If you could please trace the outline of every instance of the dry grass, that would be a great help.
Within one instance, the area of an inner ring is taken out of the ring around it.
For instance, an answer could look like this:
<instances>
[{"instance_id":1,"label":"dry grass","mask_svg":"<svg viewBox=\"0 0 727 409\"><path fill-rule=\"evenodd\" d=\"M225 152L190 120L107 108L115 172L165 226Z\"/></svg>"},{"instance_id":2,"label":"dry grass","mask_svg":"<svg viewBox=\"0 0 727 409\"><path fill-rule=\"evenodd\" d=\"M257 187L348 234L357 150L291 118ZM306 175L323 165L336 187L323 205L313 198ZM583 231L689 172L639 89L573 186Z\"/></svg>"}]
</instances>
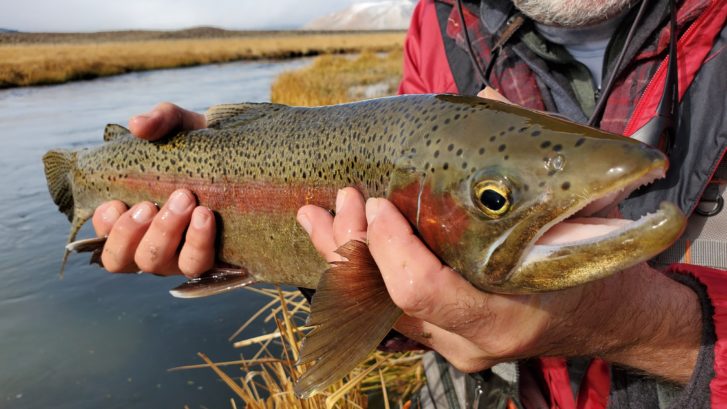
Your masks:
<instances>
[{"instance_id":1,"label":"dry grass","mask_svg":"<svg viewBox=\"0 0 727 409\"><path fill-rule=\"evenodd\" d=\"M361 409L368 407L369 397L376 395L383 402L385 407L404 407L406 399L424 383L420 353L389 354L375 351L345 379L305 400L297 399L293 390L295 382L309 365L295 365L303 334L309 329L303 325L309 312L308 303L298 291L282 291L278 288L272 289L255 289L251 290L271 297L271 301L245 323L231 338L235 338L256 320L265 322L274 321L278 330L272 333L235 342L234 347L247 349L249 358L236 361L215 363L204 354L199 354L204 364L186 366L172 369L177 370L201 368L210 368L228 385L235 396L244 407L255 409L291 408L310 409L328 408ZM230 366L236 367L243 372L238 375L231 375L221 368ZM233 398L230 403L236 408L238 402Z\"/></svg>"},{"instance_id":2,"label":"dry grass","mask_svg":"<svg viewBox=\"0 0 727 409\"><path fill-rule=\"evenodd\" d=\"M395 94L402 74L402 52L400 47L382 56L370 51L364 52L354 59L344 56L327 55L318 57L311 66L281 74L272 85L271 94L271 101L290 105L309 106L327 105Z\"/></svg>"},{"instance_id":3,"label":"dry grass","mask_svg":"<svg viewBox=\"0 0 727 409\"><path fill-rule=\"evenodd\" d=\"M364 50L385 51L402 48L404 34L400 32L381 32L319 33L290 32L269 34L259 33L236 37L189 39L180 39L124 41L80 41L68 43L0 43L0 88L19 86L60 83L73 80L86 79L135 71L188 66L248 59L275 58L288 58L311 55L353 52Z\"/></svg>"}]
</instances>

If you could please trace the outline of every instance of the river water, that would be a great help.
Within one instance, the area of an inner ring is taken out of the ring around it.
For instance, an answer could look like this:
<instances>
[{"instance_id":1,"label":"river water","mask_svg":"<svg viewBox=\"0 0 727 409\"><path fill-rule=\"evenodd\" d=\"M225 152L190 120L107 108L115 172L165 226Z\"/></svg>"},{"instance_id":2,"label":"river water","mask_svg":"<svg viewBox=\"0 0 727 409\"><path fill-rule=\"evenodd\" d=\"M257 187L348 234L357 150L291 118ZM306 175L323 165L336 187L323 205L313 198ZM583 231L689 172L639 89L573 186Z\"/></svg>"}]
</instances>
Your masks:
<instances>
[{"instance_id":1,"label":"river water","mask_svg":"<svg viewBox=\"0 0 727 409\"><path fill-rule=\"evenodd\" d=\"M160 278L148 275L113 275L88 264L87 256L72 256L63 279L58 278L58 269L70 223L57 211L48 194L40 158L50 148L88 146L101 143L104 124L111 122L125 124L132 114L145 112L158 102L168 100L201 112L215 103L269 100L270 83L280 71L302 67L306 59L281 62L243 62L139 73L55 86L0 90L0 322L0 408L71 408L230 407L231 391L208 369L167 373L170 367L201 362L195 353L204 351L216 362L241 358L226 339L267 300L245 290L198 300L177 300L167 291L181 282L182 278ZM93 236L89 222L78 237Z\"/></svg>"}]
</instances>

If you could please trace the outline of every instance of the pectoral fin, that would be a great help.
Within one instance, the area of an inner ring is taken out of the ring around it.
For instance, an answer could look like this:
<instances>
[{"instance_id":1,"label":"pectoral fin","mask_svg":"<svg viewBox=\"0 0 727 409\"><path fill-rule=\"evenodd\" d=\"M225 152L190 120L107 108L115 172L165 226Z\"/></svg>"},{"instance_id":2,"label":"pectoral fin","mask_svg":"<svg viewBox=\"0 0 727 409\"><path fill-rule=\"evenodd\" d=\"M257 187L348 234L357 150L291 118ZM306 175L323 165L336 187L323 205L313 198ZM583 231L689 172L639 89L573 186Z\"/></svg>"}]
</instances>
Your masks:
<instances>
[{"instance_id":1,"label":"pectoral fin","mask_svg":"<svg viewBox=\"0 0 727 409\"><path fill-rule=\"evenodd\" d=\"M181 298L196 298L209 296L222 293L247 286L256 282L246 269L237 267L216 267L198 278L192 279L169 291L174 297Z\"/></svg>"},{"instance_id":2,"label":"pectoral fin","mask_svg":"<svg viewBox=\"0 0 727 409\"><path fill-rule=\"evenodd\" d=\"M101 260L101 255L105 244L107 240L107 235L102 237L98 237L74 241L67 244L65 248L67 254L71 252L83 253L84 252L92 252L90 264L96 264L103 268L103 264Z\"/></svg>"},{"instance_id":3,"label":"pectoral fin","mask_svg":"<svg viewBox=\"0 0 727 409\"><path fill-rule=\"evenodd\" d=\"M365 243L358 241L350 241L336 251L348 261L334 263L322 276L312 301L309 324L316 327L307 335L302 344L299 364L316 361L300 378L295 387L295 391L298 396L304 398L342 378L366 358L369 353L382 341L402 312L390 299L379 270Z\"/></svg>"}]
</instances>

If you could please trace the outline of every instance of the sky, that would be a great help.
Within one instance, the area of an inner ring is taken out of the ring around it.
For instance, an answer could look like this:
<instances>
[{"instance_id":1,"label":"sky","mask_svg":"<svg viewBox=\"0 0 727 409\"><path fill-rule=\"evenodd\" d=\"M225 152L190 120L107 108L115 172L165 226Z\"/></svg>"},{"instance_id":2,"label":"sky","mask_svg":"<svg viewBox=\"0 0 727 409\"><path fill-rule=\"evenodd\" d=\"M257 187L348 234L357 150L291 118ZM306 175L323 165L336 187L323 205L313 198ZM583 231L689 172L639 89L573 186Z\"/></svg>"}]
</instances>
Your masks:
<instances>
[{"instance_id":1,"label":"sky","mask_svg":"<svg viewBox=\"0 0 727 409\"><path fill-rule=\"evenodd\" d=\"M1 9L0 18L0 28L39 32L76 32L135 29L177 29L198 26L214 26L230 29L283 29L298 28L312 19L344 8L360 0L161 0L20 0L0 0Z\"/></svg>"}]
</instances>

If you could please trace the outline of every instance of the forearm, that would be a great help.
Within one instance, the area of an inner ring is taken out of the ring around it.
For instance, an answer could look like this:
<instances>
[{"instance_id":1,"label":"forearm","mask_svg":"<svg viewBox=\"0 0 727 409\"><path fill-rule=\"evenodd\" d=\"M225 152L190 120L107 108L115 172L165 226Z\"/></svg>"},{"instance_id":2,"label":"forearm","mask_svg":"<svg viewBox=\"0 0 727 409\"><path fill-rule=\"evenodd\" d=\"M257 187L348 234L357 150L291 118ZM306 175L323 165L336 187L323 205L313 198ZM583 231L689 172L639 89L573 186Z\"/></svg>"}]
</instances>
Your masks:
<instances>
[{"instance_id":1,"label":"forearm","mask_svg":"<svg viewBox=\"0 0 727 409\"><path fill-rule=\"evenodd\" d=\"M616 280L623 280L623 285L602 287L619 293L610 295L622 300L613 311L601 311L605 319L603 327L595 338L601 338L595 346L598 355L611 363L629 367L656 377L683 384L688 382L693 372L700 348L702 333L702 313L699 297L692 289L645 265L623 272L611 279Z\"/></svg>"}]
</instances>

